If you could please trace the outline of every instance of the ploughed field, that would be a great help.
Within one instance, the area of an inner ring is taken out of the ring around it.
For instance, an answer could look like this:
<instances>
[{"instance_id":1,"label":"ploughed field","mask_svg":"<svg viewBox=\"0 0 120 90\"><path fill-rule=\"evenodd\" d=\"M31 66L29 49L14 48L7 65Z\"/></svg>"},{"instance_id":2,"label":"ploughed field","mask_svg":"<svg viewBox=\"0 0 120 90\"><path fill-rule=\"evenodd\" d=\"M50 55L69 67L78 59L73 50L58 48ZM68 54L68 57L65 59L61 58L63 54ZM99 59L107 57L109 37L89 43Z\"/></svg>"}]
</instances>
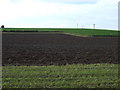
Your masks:
<instances>
[{"instance_id":1,"label":"ploughed field","mask_svg":"<svg viewBox=\"0 0 120 90\"><path fill-rule=\"evenodd\" d=\"M3 33L2 36L2 64L3 66L14 65L18 66L19 65L25 65L32 66L36 65L41 66L53 65L57 65L76 64L86 64L105 63L110 63L117 64L118 62L118 37L79 37L65 34L61 34L57 33L58 34L52 33L36 33L32 32L34 33L25 33L21 34L17 33Z\"/></svg>"}]
</instances>

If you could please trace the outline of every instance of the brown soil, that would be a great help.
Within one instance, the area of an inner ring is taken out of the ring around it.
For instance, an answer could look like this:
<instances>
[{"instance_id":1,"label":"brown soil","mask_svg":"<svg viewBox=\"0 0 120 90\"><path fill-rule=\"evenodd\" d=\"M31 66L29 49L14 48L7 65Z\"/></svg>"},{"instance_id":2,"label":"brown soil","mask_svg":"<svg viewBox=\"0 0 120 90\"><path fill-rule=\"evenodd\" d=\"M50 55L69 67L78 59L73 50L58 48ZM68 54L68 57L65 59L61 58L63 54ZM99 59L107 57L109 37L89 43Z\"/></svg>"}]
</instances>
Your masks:
<instances>
[{"instance_id":1,"label":"brown soil","mask_svg":"<svg viewBox=\"0 0 120 90\"><path fill-rule=\"evenodd\" d=\"M29 34L19 34L14 33L12 34L4 33L2 39L3 40L2 45L3 43L2 52L2 64L3 66L10 65L36 65L40 66L47 65L57 65L76 64L85 64L104 63L112 63L117 64L118 62L118 37L80 37L62 34L51 34L45 33L40 34L35 33Z\"/></svg>"}]
</instances>

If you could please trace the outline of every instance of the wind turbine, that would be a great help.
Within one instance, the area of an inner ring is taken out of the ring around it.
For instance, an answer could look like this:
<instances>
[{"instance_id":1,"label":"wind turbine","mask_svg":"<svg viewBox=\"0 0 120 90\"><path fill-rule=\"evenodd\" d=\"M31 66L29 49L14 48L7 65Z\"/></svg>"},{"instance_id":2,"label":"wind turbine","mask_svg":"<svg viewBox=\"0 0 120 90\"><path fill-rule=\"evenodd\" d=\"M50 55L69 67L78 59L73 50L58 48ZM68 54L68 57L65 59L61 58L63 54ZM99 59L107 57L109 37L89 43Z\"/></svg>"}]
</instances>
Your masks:
<instances>
[{"instance_id":1,"label":"wind turbine","mask_svg":"<svg viewBox=\"0 0 120 90\"><path fill-rule=\"evenodd\" d=\"M95 29L95 24L93 24L93 29Z\"/></svg>"},{"instance_id":2,"label":"wind turbine","mask_svg":"<svg viewBox=\"0 0 120 90\"><path fill-rule=\"evenodd\" d=\"M79 24L80 23L77 23L77 29Z\"/></svg>"},{"instance_id":3,"label":"wind turbine","mask_svg":"<svg viewBox=\"0 0 120 90\"><path fill-rule=\"evenodd\" d=\"M82 30L84 26L85 25L82 25Z\"/></svg>"}]
</instances>

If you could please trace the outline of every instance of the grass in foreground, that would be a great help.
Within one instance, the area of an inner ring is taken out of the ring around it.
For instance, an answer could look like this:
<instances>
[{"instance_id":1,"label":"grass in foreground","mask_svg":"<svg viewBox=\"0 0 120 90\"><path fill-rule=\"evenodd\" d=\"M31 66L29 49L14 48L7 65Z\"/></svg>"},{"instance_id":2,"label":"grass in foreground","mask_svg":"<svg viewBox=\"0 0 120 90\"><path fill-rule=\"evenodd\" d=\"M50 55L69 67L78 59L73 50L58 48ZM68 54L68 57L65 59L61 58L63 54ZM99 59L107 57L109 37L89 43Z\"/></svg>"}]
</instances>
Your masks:
<instances>
[{"instance_id":1,"label":"grass in foreground","mask_svg":"<svg viewBox=\"0 0 120 90\"><path fill-rule=\"evenodd\" d=\"M4 66L2 67L3 71L3 77L2 86L4 88L85 88L116 88L118 87L118 83L120 83L120 80L118 80L118 65L116 64L79 64L72 64L74 65L58 66Z\"/></svg>"}]
</instances>

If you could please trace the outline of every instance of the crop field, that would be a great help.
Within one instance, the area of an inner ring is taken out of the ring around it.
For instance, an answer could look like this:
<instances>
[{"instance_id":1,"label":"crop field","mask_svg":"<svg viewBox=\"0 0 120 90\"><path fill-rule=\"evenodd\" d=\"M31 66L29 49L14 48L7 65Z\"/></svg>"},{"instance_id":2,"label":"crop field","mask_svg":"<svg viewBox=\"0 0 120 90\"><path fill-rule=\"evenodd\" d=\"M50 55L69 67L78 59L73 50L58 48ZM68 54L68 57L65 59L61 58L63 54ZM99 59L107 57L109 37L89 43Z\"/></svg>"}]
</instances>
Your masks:
<instances>
[{"instance_id":1,"label":"crop field","mask_svg":"<svg viewBox=\"0 0 120 90\"><path fill-rule=\"evenodd\" d=\"M13 32L20 31L34 31L35 33L35 31L39 32L44 31L60 31L64 33L65 34L67 34L79 36L120 36L120 31L111 30L97 29L88 29L74 28L5 28L1 31L7 31L5 32L9 31Z\"/></svg>"},{"instance_id":2,"label":"crop field","mask_svg":"<svg viewBox=\"0 0 120 90\"><path fill-rule=\"evenodd\" d=\"M87 33L85 38L83 34L78 37L73 35L65 34L63 30L62 31L63 32L3 32L2 37L2 55L3 83L2 81L3 88L118 88L120 81L118 77L118 64L119 66L118 57L118 41L119 37L102 37L104 36L96 37L86 37L89 36ZM53 30L55 31L59 31L61 30ZM114 36L116 34L110 34ZM107 34L105 33L105 35L109 35ZM91 35L95 35L97 34L93 34ZM69 29L68 32L70 31Z\"/></svg>"},{"instance_id":3,"label":"crop field","mask_svg":"<svg viewBox=\"0 0 120 90\"><path fill-rule=\"evenodd\" d=\"M120 83L120 80L118 80L118 65L114 64L71 64L73 65L60 66L56 66L50 65L52 66L7 66L3 67L3 88L116 88L118 87L118 83Z\"/></svg>"}]
</instances>

